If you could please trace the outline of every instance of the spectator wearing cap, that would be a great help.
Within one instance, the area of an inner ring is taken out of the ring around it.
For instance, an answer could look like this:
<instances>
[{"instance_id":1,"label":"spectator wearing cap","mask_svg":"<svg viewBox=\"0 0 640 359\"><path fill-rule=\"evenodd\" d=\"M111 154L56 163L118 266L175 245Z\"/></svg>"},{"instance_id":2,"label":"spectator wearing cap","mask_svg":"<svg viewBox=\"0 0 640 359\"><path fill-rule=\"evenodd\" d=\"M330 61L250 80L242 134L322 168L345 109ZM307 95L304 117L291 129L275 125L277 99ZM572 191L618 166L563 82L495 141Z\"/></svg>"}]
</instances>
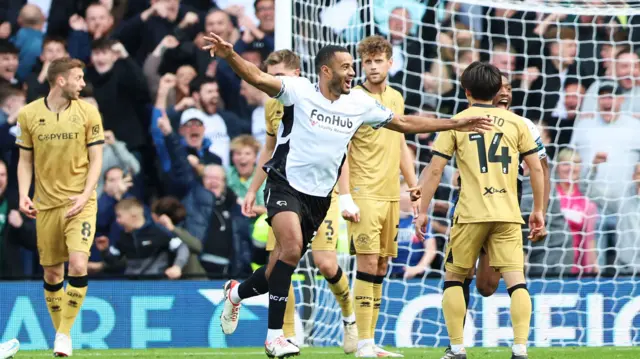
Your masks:
<instances>
[{"instance_id":1,"label":"spectator wearing cap","mask_svg":"<svg viewBox=\"0 0 640 359\"><path fill-rule=\"evenodd\" d=\"M21 88L22 84L17 78L16 75L19 65L19 50L14 44L7 40L0 39L0 85L4 84L8 84L17 88Z\"/></svg>"},{"instance_id":2,"label":"spectator wearing cap","mask_svg":"<svg viewBox=\"0 0 640 359\"><path fill-rule=\"evenodd\" d=\"M47 95L50 89L47 79L47 73L50 63L55 60L68 56L66 48L66 43L64 39L56 37L45 37L42 43L42 48L40 53L39 51L39 58L32 70L32 71L27 77L25 82L27 87L27 102L31 102Z\"/></svg>"},{"instance_id":3,"label":"spectator wearing cap","mask_svg":"<svg viewBox=\"0 0 640 359\"><path fill-rule=\"evenodd\" d=\"M164 114L154 120L156 127L151 130L164 174L168 182L167 190L173 195L179 198L183 198L193 186L200 182L206 165L213 164L222 164L222 159L214 153L210 151L211 141L204 136L205 130L204 119L201 112L190 109L182 113L179 129L179 134L175 133L168 118Z\"/></svg>"},{"instance_id":4,"label":"spectator wearing cap","mask_svg":"<svg viewBox=\"0 0 640 359\"><path fill-rule=\"evenodd\" d=\"M86 9L84 18L76 13L69 18L69 26L71 30L67 39L69 52L71 57L79 59L87 63L90 59L91 53L91 43L96 40L109 38L114 26L114 18L109 9L101 3L92 3Z\"/></svg>"},{"instance_id":5,"label":"spectator wearing cap","mask_svg":"<svg viewBox=\"0 0 640 359\"><path fill-rule=\"evenodd\" d=\"M605 215L615 223L614 215L618 212L620 201L624 198L628 184L631 180L635 165L640 161L640 121L629 114L620 111L625 100L623 95L624 91L618 82L606 82L600 84L598 95L598 113L592 118L580 118L576 123L571 143L584 161L600 163L592 170L596 172L594 179L590 186L591 197L595 200Z\"/></svg>"},{"instance_id":6,"label":"spectator wearing cap","mask_svg":"<svg viewBox=\"0 0 640 359\"><path fill-rule=\"evenodd\" d=\"M229 159L230 151L229 147L231 139L239 135L251 133L251 124L249 120L244 120L240 118L234 113L230 111L221 109L219 85L215 78L201 77L193 80L190 84L190 94L196 107L188 109L181 113L177 111L178 104L175 108L166 109L173 126L177 126L185 115L187 119L199 118L204 125L204 137L212 141L209 150L221 158L223 166L228 167L230 163ZM229 89L225 88L225 92Z\"/></svg>"},{"instance_id":7,"label":"spectator wearing cap","mask_svg":"<svg viewBox=\"0 0 640 359\"><path fill-rule=\"evenodd\" d=\"M45 22L45 17L41 10L37 5L31 4L27 4L22 7L18 17L18 23L20 27L12 41L20 50L19 55L19 65L16 74L17 80L24 81L36 63L41 51L43 42L44 34L43 30Z\"/></svg>"}]
</instances>

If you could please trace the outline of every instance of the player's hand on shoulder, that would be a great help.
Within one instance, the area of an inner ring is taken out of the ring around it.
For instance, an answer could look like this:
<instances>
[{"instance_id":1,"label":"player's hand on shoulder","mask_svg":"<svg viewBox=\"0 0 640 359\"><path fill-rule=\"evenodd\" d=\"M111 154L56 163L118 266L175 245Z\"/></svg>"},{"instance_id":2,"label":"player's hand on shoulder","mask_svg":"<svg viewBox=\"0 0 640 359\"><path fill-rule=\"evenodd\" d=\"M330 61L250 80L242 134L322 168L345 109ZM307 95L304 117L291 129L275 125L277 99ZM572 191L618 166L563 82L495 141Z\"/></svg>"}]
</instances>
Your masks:
<instances>
[{"instance_id":1,"label":"player's hand on shoulder","mask_svg":"<svg viewBox=\"0 0 640 359\"><path fill-rule=\"evenodd\" d=\"M464 132L476 132L483 133L487 131L491 131L493 128L493 124L492 120L486 117L474 116L469 117L461 117L453 120L457 121L457 130Z\"/></svg>"},{"instance_id":2,"label":"player's hand on shoulder","mask_svg":"<svg viewBox=\"0 0 640 359\"><path fill-rule=\"evenodd\" d=\"M233 45L226 41L216 34L210 31L209 36L205 36L204 39L208 43L201 49L209 51L211 57L218 56L224 58L229 57L233 52Z\"/></svg>"},{"instance_id":3,"label":"player's hand on shoulder","mask_svg":"<svg viewBox=\"0 0 640 359\"><path fill-rule=\"evenodd\" d=\"M357 223L360 221L359 207L355 203L351 195L349 194L339 195L339 204L341 211L342 216L345 220Z\"/></svg>"},{"instance_id":4,"label":"player's hand on shoulder","mask_svg":"<svg viewBox=\"0 0 640 359\"><path fill-rule=\"evenodd\" d=\"M425 238L428 221L428 217L426 213L419 213L415 221L415 233L418 238L423 242Z\"/></svg>"},{"instance_id":5,"label":"player's hand on shoulder","mask_svg":"<svg viewBox=\"0 0 640 359\"><path fill-rule=\"evenodd\" d=\"M255 217L256 215L254 208L256 200L256 193L252 191L248 191L245 196L241 208L242 214L246 217Z\"/></svg>"},{"instance_id":6,"label":"player's hand on shoulder","mask_svg":"<svg viewBox=\"0 0 640 359\"><path fill-rule=\"evenodd\" d=\"M19 202L19 210L28 217L34 219L36 218L36 213L37 215L38 211L35 207L31 199L27 196L21 196Z\"/></svg>"}]
</instances>

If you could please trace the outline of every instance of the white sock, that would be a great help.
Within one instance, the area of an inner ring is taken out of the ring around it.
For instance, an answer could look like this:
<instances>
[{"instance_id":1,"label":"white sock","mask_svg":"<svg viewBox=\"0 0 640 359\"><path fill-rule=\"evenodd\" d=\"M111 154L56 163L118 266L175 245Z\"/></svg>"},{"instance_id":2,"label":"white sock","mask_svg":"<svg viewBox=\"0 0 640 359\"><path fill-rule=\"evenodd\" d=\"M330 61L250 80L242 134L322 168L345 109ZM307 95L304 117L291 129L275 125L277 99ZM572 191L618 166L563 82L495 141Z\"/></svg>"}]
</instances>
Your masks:
<instances>
[{"instance_id":1,"label":"white sock","mask_svg":"<svg viewBox=\"0 0 640 359\"><path fill-rule=\"evenodd\" d=\"M520 356L526 355L527 351L526 345L522 344L513 344L512 348L512 352L517 355Z\"/></svg>"},{"instance_id":2,"label":"white sock","mask_svg":"<svg viewBox=\"0 0 640 359\"><path fill-rule=\"evenodd\" d=\"M268 329L267 336L267 342L271 342L277 338L281 336L284 336L283 330L281 329Z\"/></svg>"},{"instance_id":3,"label":"white sock","mask_svg":"<svg viewBox=\"0 0 640 359\"><path fill-rule=\"evenodd\" d=\"M451 345L451 349L454 354L464 353L465 351L464 345L462 344L458 344L460 345Z\"/></svg>"},{"instance_id":4,"label":"white sock","mask_svg":"<svg viewBox=\"0 0 640 359\"><path fill-rule=\"evenodd\" d=\"M350 323L354 323L356 319L355 317L355 313L352 313L350 316L346 317L343 316L343 322Z\"/></svg>"},{"instance_id":5,"label":"white sock","mask_svg":"<svg viewBox=\"0 0 640 359\"><path fill-rule=\"evenodd\" d=\"M239 297L238 290L240 284L236 284L231 290L230 295L231 302L234 304L238 304L240 303L242 299Z\"/></svg>"},{"instance_id":6,"label":"white sock","mask_svg":"<svg viewBox=\"0 0 640 359\"><path fill-rule=\"evenodd\" d=\"M374 339L365 339L363 340L359 340L358 343L358 349L360 349L365 346L369 344L375 345Z\"/></svg>"}]
</instances>

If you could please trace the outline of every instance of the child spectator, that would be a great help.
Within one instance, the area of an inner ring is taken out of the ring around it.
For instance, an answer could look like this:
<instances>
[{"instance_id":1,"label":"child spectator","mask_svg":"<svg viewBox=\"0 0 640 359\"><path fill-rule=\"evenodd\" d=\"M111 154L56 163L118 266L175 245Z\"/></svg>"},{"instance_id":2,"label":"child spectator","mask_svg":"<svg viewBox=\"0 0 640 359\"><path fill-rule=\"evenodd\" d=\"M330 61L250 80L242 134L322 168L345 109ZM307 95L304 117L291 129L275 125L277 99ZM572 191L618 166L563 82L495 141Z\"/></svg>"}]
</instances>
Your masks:
<instances>
[{"instance_id":1,"label":"child spectator","mask_svg":"<svg viewBox=\"0 0 640 359\"><path fill-rule=\"evenodd\" d=\"M177 235L156 224L149 219L145 218L143 205L135 199L125 199L116 204L116 221L123 228L118 242L109 247L109 240L104 237L96 238L96 247L101 251L107 267L125 266L124 274L132 276L157 276L164 275L170 279L179 279L182 275L182 269L187 264L189 257L189 249Z\"/></svg>"},{"instance_id":2,"label":"child spectator","mask_svg":"<svg viewBox=\"0 0 640 359\"><path fill-rule=\"evenodd\" d=\"M199 277L203 277L207 274L199 261L199 256L202 252L203 246L202 242L183 228L185 219L187 214L185 208L176 197L161 197L153 203L151 208L152 212L151 216L156 223L162 226L169 231L174 233L188 246L190 253L189 260L183 270L183 274L190 278Z\"/></svg>"},{"instance_id":3,"label":"child spectator","mask_svg":"<svg viewBox=\"0 0 640 359\"><path fill-rule=\"evenodd\" d=\"M232 162L233 165L229 168L227 185L238 197L242 202L248 190L256 170L256 166L257 156L261 146L259 142L253 137L249 135L242 135L237 137L231 142ZM263 183L256 196L256 206L253 207L258 216L266 212L263 195L265 183Z\"/></svg>"}]
</instances>

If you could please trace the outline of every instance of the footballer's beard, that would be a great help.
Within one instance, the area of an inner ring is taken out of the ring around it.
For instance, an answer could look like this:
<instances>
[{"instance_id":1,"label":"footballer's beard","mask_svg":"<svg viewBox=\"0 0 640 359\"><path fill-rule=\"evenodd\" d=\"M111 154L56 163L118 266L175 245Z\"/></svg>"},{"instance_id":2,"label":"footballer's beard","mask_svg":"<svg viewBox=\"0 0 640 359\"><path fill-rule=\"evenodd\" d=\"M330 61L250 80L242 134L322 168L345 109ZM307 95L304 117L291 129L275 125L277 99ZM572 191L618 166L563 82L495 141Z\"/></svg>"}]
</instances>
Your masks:
<instances>
[{"instance_id":1,"label":"footballer's beard","mask_svg":"<svg viewBox=\"0 0 640 359\"><path fill-rule=\"evenodd\" d=\"M329 81L328 86L329 89L334 95L338 96L349 93L349 91L345 92L343 88L343 85L345 81L345 78L340 78L335 76Z\"/></svg>"}]
</instances>

